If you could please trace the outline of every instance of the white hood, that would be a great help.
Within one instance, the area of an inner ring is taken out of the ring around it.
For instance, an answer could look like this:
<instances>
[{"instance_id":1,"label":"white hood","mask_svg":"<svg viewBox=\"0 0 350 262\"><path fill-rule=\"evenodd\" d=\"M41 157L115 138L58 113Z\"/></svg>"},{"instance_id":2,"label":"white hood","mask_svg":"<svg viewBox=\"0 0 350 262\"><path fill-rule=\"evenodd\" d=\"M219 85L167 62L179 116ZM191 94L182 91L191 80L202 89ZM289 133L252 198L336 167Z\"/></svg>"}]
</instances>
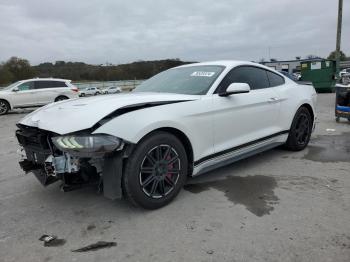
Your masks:
<instances>
[{"instance_id":1,"label":"white hood","mask_svg":"<svg viewBox=\"0 0 350 262\"><path fill-rule=\"evenodd\" d=\"M200 98L200 96L187 95L163 93L150 93L136 92L133 93L110 95L87 98L74 99L50 104L35 111L23 118L19 123L28 126L36 127L45 130L54 132L62 135L90 128L92 127L103 118L118 109L129 106L145 103L173 101L190 100L196 100Z\"/></svg>"}]
</instances>

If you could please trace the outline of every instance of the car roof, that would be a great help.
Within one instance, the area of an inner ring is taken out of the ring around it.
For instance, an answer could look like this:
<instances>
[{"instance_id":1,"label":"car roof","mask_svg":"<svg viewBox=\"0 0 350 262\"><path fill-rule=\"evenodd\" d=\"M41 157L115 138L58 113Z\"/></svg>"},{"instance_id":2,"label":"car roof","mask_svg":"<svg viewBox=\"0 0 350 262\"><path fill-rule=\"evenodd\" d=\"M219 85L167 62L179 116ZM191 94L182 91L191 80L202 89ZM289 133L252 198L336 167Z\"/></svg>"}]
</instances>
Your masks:
<instances>
[{"instance_id":1,"label":"car roof","mask_svg":"<svg viewBox=\"0 0 350 262\"><path fill-rule=\"evenodd\" d=\"M202 62L196 63L188 64L177 67L176 68L188 67L195 66L223 66L229 68L231 68L243 65L248 65L258 67L275 72L277 71L258 63L248 61L234 60L219 60L217 61Z\"/></svg>"},{"instance_id":2,"label":"car roof","mask_svg":"<svg viewBox=\"0 0 350 262\"><path fill-rule=\"evenodd\" d=\"M57 78L34 78L30 79L22 80L23 82L28 81L49 81L47 80L52 81L63 81L68 82L66 81L70 82L72 80Z\"/></svg>"}]
</instances>

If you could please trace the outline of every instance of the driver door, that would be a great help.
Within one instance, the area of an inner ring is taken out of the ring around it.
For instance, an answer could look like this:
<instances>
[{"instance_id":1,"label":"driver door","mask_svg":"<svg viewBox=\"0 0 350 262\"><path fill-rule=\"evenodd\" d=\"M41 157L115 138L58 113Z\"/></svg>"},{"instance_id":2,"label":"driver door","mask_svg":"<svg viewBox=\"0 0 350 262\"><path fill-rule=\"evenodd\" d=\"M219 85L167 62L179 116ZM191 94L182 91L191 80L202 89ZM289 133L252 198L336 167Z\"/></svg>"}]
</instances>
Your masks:
<instances>
[{"instance_id":1,"label":"driver door","mask_svg":"<svg viewBox=\"0 0 350 262\"><path fill-rule=\"evenodd\" d=\"M251 89L248 93L235 94L224 97L217 94L213 94L214 124L214 149L216 154L224 153L240 149L251 144L276 133L280 131L278 125L278 120L280 105L278 95L273 89L269 87L269 82L265 70L257 67L247 66L241 66L230 71L219 86L219 91L225 91L228 86L232 83L248 83Z\"/></svg>"},{"instance_id":2,"label":"driver door","mask_svg":"<svg viewBox=\"0 0 350 262\"><path fill-rule=\"evenodd\" d=\"M14 107L25 107L36 106L37 103L35 93L34 86L34 82L32 81L28 81L30 82L25 82L17 86L18 90L18 91L15 92L14 97Z\"/></svg>"}]
</instances>

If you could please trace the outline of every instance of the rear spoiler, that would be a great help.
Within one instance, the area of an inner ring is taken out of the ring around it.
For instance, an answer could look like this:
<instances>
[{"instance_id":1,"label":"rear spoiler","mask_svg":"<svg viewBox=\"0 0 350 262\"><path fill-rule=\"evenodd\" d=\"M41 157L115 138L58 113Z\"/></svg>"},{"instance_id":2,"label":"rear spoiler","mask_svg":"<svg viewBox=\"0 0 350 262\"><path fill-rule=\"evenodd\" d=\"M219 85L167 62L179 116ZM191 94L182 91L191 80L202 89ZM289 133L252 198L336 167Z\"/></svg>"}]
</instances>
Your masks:
<instances>
[{"instance_id":1,"label":"rear spoiler","mask_svg":"<svg viewBox=\"0 0 350 262\"><path fill-rule=\"evenodd\" d=\"M295 82L301 85L309 85L313 86L313 83L309 81L297 81L299 82Z\"/></svg>"}]
</instances>

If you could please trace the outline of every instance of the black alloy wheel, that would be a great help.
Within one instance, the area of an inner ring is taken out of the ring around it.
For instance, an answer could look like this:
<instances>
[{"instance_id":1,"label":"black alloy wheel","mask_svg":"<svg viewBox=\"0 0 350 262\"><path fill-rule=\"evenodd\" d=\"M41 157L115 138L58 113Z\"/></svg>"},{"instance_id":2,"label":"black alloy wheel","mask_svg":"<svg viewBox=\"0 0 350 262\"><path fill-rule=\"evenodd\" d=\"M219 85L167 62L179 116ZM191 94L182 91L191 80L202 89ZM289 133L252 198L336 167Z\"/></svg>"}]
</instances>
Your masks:
<instances>
[{"instance_id":1,"label":"black alloy wheel","mask_svg":"<svg viewBox=\"0 0 350 262\"><path fill-rule=\"evenodd\" d=\"M287 149L294 151L299 151L304 149L308 144L309 143L312 131L313 122L311 115L309 111L306 107L300 107L296 113L292 123L287 141L285 145Z\"/></svg>"},{"instance_id":2,"label":"black alloy wheel","mask_svg":"<svg viewBox=\"0 0 350 262\"><path fill-rule=\"evenodd\" d=\"M0 115L4 115L8 112L10 108L9 104L5 101L4 100L0 100Z\"/></svg>"},{"instance_id":3,"label":"black alloy wheel","mask_svg":"<svg viewBox=\"0 0 350 262\"><path fill-rule=\"evenodd\" d=\"M160 145L153 148L147 153L142 162L139 177L140 185L144 193L148 196L152 198L161 198L169 194L175 187L177 182L180 175L181 161L176 150L172 146L168 145Z\"/></svg>"},{"instance_id":4,"label":"black alloy wheel","mask_svg":"<svg viewBox=\"0 0 350 262\"><path fill-rule=\"evenodd\" d=\"M124 195L132 204L148 209L156 209L165 206L175 198L182 188L186 181L188 172L188 161L187 154L183 145L177 137L169 133L162 131L156 131L145 137L138 143L126 162L124 174L123 173L122 186Z\"/></svg>"},{"instance_id":5,"label":"black alloy wheel","mask_svg":"<svg viewBox=\"0 0 350 262\"><path fill-rule=\"evenodd\" d=\"M308 115L304 113L302 113L298 115L297 122L295 129L295 134L298 145L305 145L306 141L307 142L310 131L310 121Z\"/></svg>"}]
</instances>

